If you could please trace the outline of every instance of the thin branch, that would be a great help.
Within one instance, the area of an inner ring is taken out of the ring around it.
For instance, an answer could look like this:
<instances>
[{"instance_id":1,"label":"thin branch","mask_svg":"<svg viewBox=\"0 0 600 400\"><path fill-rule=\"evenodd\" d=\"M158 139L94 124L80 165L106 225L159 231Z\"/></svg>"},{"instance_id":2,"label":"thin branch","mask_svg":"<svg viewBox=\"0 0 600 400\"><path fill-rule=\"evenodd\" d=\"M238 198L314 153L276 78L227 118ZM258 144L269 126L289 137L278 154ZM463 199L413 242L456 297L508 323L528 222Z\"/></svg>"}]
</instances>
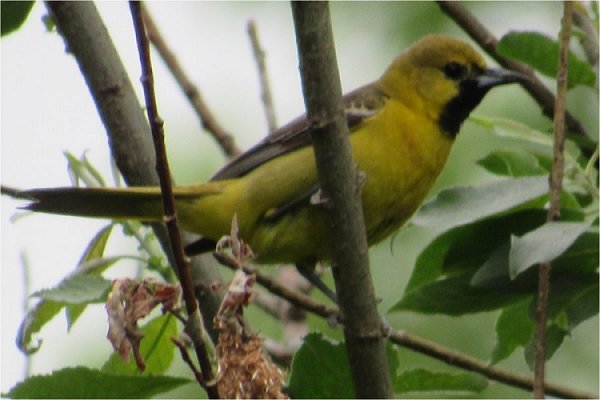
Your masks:
<instances>
[{"instance_id":1,"label":"thin branch","mask_svg":"<svg viewBox=\"0 0 600 400\"><path fill-rule=\"evenodd\" d=\"M507 385L520 388L529 391L533 391L533 380L528 377L511 372L502 368L491 366L487 363L467 355L442 346L438 344L402 331L397 331L390 334L390 339L393 343L419 353L424 354L453 366L466 370L476 372L485 376L489 379L497 381ZM561 398L583 398L590 399L597 398L597 396L587 392L554 384L548 383L546 386L547 394Z\"/></svg>"},{"instance_id":2,"label":"thin branch","mask_svg":"<svg viewBox=\"0 0 600 400\"><path fill-rule=\"evenodd\" d=\"M475 372L485 376L489 379L511 386L530 391L533 391L533 379L523 375L517 374L499 367L490 366L488 363L404 331L395 331L390 334L388 338L394 344L438 360L455 367ZM290 289L272 277L264 273L259 269L249 265L244 265L244 271L249 274L254 274L258 283L274 294L307 311L333 322L344 324L336 306L329 306L313 299L296 290ZM599 397L590 393L556 384L546 383L546 390L549 395L564 398L583 398L590 399ZM227 267L234 269L231 265Z\"/></svg>"},{"instance_id":3,"label":"thin branch","mask_svg":"<svg viewBox=\"0 0 600 400\"><path fill-rule=\"evenodd\" d=\"M170 49L160 32L145 5L142 5L142 11L148 37L153 46L157 49L161 57L164 61L187 98L198 116L203 127L210 133L220 146L224 153L231 158L241 153L233 138L217 121L203 99L199 90L191 81L181 66L175 55Z\"/></svg>"},{"instance_id":4,"label":"thin branch","mask_svg":"<svg viewBox=\"0 0 600 400\"><path fill-rule=\"evenodd\" d=\"M210 398L220 398L216 386L207 383L215 380L210 359L204 340L201 318L194 292L194 287L189 260L184 254L183 245L178 225L172 183L164 141L163 120L159 117L154 87L154 80L150 54L150 45L145 30L141 3L137 1L129 1L140 57L142 73L141 80L144 91L145 101L155 149L156 161L156 169L159 175L165 221L182 289L188 315L188 323L186 331L192 340L204 379L206 391Z\"/></svg>"},{"instance_id":5,"label":"thin branch","mask_svg":"<svg viewBox=\"0 0 600 400\"><path fill-rule=\"evenodd\" d=\"M327 318L337 317L339 314L339 309L335 306L330 306L315 300L309 296L299 291L291 289L275 280L263 272L261 270L250 265L245 264L243 267L244 271L249 274L254 274L256 277L256 281L264 287L270 292L305 310L321 316ZM222 264L232 269L232 267L225 263Z\"/></svg>"},{"instance_id":6,"label":"thin branch","mask_svg":"<svg viewBox=\"0 0 600 400\"><path fill-rule=\"evenodd\" d=\"M496 48L498 41L490 31L472 14L459 2L451 1L437 1L438 6L468 34L499 64L507 68L518 72L527 76L529 79L520 83L526 89L539 105L545 115L549 118L553 118L555 111L555 97L552 93L535 75L532 69L522 63L505 58L500 55L496 52ZM567 112L565 117L568 130L584 137L590 137L581 123L573 116Z\"/></svg>"},{"instance_id":7,"label":"thin branch","mask_svg":"<svg viewBox=\"0 0 600 400\"><path fill-rule=\"evenodd\" d=\"M261 97L263 104L269 133L273 133L277 128L276 115L270 87L270 83L265 61L265 53L261 46L255 22L254 20L249 20L247 28L252 46L254 56L259 74L261 90Z\"/></svg>"},{"instance_id":8,"label":"thin branch","mask_svg":"<svg viewBox=\"0 0 600 400\"><path fill-rule=\"evenodd\" d=\"M158 186L158 180L155 169L155 156L148 123L126 71L96 8L93 2L64 2L53 1L44 3L56 22L58 30L66 42L66 46L78 65L89 89L107 133L111 152L128 185L135 186ZM206 262L206 258L196 257L192 261L195 282L207 287L216 281L222 280L218 270L212 262ZM216 341L217 334L211 321L221 302L220 296L216 293L208 291L202 293L201 309L206 321L206 329ZM173 260L164 224L155 222L152 226L168 259ZM189 242L190 235L184 233L183 237Z\"/></svg>"},{"instance_id":9,"label":"thin branch","mask_svg":"<svg viewBox=\"0 0 600 400\"><path fill-rule=\"evenodd\" d=\"M191 359L187 350L184 342L177 338L171 338L171 341L179 348L182 359L194 374L195 378L200 385L202 387L206 389L206 382L202 374L196 367Z\"/></svg>"},{"instance_id":10,"label":"thin branch","mask_svg":"<svg viewBox=\"0 0 600 400\"><path fill-rule=\"evenodd\" d=\"M582 3L576 3L573 13L573 22L577 27L583 31L584 35L581 41L587 60L597 71L599 62L599 48L598 33L594 27L594 23L586 12L585 7Z\"/></svg>"},{"instance_id":11,"label":"thin branch","mask_svg":"<svg viewBox=\"0 0 600 400\"><path fill-rule=\"evenodd\" d=\"M303 91L320 185L324 198L328 199L323 205L327 211L328 234L331 239L332 267L339 304L345 321L344 330L345 343L355 394L358 398L389 398L393 395L383 333L384 329L382 320L378 313L373 284L369 268L368 251L357 169L353 163L347 125L341 99L341 87L332 32L329 6L328 2L291 2L299 57Z\"/></svg>"},{"instance_id":12,"label":"thin branch","mask_svg":"<svg viewBox=\"0 0 600 400\"><path fill-rule=\"evenodd\" d=\"M569 43L571 32L573 5L573 1L565 1L563 5L564 9L560 37L560 50L557 77L557 92L554 119L554 145L553 152L554 156L550 178L550 204L547 217L548 222L559 220L560 214L560 198L564 166L565 117L567 88L568 66ZM550 287L551 262L544 262L539 265L538 289L537 304L535 316L536 320L534 366L534 398L540 399L544 397L544 383L546 355L546 349L547 311Z\"/></svg>"}]
</instances>

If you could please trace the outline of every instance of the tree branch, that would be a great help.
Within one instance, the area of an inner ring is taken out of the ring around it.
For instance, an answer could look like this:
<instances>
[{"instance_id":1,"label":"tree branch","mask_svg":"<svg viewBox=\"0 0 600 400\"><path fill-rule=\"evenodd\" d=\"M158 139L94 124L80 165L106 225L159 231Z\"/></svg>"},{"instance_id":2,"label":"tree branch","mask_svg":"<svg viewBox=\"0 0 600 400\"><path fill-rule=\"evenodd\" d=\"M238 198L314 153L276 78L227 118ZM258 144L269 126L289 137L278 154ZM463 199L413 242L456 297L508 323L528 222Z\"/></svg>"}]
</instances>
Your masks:
<instances>
[{"instance_id":1,"label":"tree branch","mask_svg":"<svg viewBox=\"0 0 600 400\"><path fill-rule=\"evenodd\" d=\"M255 22L250 20L247 27L253 51L254 56L259 74L259 80L261 88L261 97L263 104L269 133L273 133L277 128L276 118L267 69L265 62L265 53L260 43Z\"/></svg>"},{"instance_id":2,"label":"tree branch","mask_svg":"<svg viewBox=\"0 0 600 400\"><path fill-rule=\"evenodd\" d=\"M389 335L389 339L392 343L418 353L423 354L452 366L481 374L489 379L511 386L526 390L533 391L533 379L498 367L491 366L487 363L439 344L403 331L394 331ZM245 264L243 268L246 273L255 275L258 283L275 295L283 298L296 306L330 321L344 324L336 306L330 306L315 300L301 292L290 289L259 269ZM546 383L546 392L550 395L562 398L582 398L591 399L598 398L598 396L587 392L551 383Z\"/></svg>"},{"instance_id":3,"label":"tree branch","mask_svg":"<svg viewBox=\"0 0 600 400\"><path fill-rule=\"evenodd\" d=\"M392 393L383 332L383 323L377 311L377 304L369 268L368 250L358 182L358 173L353 163L341 97L341 88L330 21L329 6L328 2L291 2L299 56L303 90L321 190L328 213L328 225L332 246L332 265L337 293L342 314L345 321L344 330L345 341L355 393L358 398L392 398Z\"/></svg>"},{"instance_id":4,"label":"tree branch","mask_svg":"<svg viewBox=\"0 0 600 400\"><path fill-rule=\"evenodd\" d=\"M150 45L145 29L141 3L137 1L129 1L140 59L142 73L141 78L149 121L154 145L156 160L156 169L159 175L160 185L163 204L163 213L178 274L188 315L186 332L192 340L204 379L204 386L210 398L219 398L219 394L215 385L211 362L204 340L202 325L202 319L195 296L191 270L189 260L184 254L183 245L178 225L171 177L164 140L164 122L159 115L154 88L154 79L150 53Z\"/></svg>"},{"instance_id":5,"label":"tree branch","mask_svg":"<svg viewBox=\"0 0 600 400\"><path fill-rule=\"evenodd\" d=\"M111 151L120 171L129 185L142 186L154 186L159 185L155 169L155 157L148 124L141 105L138 101L126 71L95 6L90 2L53 2L46 2L46 6L54 18L69 51L75 58L97 107L100 117L106 129ZM203 286L208 287L214 282L222 280L218 271L213 265L201 262L199 258L193 259L194 279ZM220 297L215 293L206 291L200 304L206 321L206 328L212 338L217 338L211 321L221 302ZM173 260L164 225L154 223L152 226L167 256ZM182 237L188 242L190 235L186 234Z\"/></svg>"},{"instance_id":6,"label":"tree branch","mask_svg":"<svg viewBox=\"0 0 600 400\"><path fill-rule=\"evenodd\" d=\"M560 49L557 76L557 92L554 119L554 132L553 161L550 179L550 204L547 217L548 222L559 220L560 215L560 201L564 164L564 137L568 66L569 43L571 32L573 5L573 1L565 1L563 5L564 9L560 37ZM534 358L534 398L544 398L546 349L547 311L550 287L551 261L539 264L538 289L537 304L535 313L536 323L534 342L535 353Z\"/></svg>"},{"instance_id":7,"label":"tree branch","mask_svg":"<svg viewBox=\"0 0 600 400\"><path fill-rule=\"evenodd\" d=\"M593 66L596 71L596 75L598 76L599 53L599 48L598 33L594 27L594 23L587 14L583 3L576 3L573 12L573 22L577 27L583 31L584 35L581 41L588 62Z\"/></svg>"},{"instance_id":8,"label":"tree branch","mask_svg":"<svg viewBox=\"0 0 600 400\"><path fill-rule=\"evenodd\" d=\"M174 53L171 51L146 7L142 5L142 11L149 39L167 65L173 76L188 99L200 120L202 126L210 133L220 146L224 153L231 158L241 153L233 138L217 121L203 99L199 90L191 81L181 66Z\"/></svg>"},{"instance_id":9,"label":"tree branch","mask_svg":"<svg viewBox=\"0 0 600 400\"><path fill-rule=\"evenodd\" d=\"M536 77L531 68L522 63L505 58L500 55L496 52L496 48L498 41L490 31L472 14L459 2L451 1L437 1L438 7L452 19L497 62L504 67L518 72L528 77L528 80L522 81L521 84L541 107L543 113L549 118L553 118L555 111L555 97L549 89ZM582 136L587 138L591 137L587 132L583 126L577 119L567 112L565 117L568 130Z\"/></svg>"}]
</instances>

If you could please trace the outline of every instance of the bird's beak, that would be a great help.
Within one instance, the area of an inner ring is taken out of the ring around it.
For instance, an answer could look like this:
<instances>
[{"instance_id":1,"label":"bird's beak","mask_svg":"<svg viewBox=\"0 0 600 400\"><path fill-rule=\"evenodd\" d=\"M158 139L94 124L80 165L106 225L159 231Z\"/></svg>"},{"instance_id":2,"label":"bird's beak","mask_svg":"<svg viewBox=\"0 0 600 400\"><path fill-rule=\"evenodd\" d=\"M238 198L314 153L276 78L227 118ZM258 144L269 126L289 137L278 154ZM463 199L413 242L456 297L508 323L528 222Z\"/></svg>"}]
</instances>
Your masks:
<instances>
[{"instance_id":1,"label":"bird's beak","mask_svg":"<svg viewBox=\"0 0 600 400\"><path fill-rule=\"evenodd\" d=\"M499 85L518 82L524 82L528 80L526 76L516 72L508 70L497 68L491 68L484 70L484 72L476 78L478 88L486 90Z\"/></svg>"}]
</instances>

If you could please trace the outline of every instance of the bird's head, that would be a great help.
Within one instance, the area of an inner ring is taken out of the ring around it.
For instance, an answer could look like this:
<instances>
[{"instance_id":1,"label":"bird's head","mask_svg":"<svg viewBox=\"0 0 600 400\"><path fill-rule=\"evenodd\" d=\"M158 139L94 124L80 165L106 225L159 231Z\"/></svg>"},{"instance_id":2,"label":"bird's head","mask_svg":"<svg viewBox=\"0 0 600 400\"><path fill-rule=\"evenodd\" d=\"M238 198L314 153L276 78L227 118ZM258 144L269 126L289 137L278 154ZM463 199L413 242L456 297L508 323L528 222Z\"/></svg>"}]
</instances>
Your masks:
<instances>
[{"instance_id":1,"label":"bird's head","mask_svg":"<svg viewBox=\"0 0 600 400\"><path fill-rule=\"evenodd\" d=\"M453 136L457 134L462 123L490 89L498 85L526 80L524 76L508 70L487 68L483 57L470 45L457 39L442 35L428 35L417 42L393 61L379 81L381 86L391 98L401 101L408 107L418 112L423 112L439 123L446 133Z\"/></svg>"}]
</instances>

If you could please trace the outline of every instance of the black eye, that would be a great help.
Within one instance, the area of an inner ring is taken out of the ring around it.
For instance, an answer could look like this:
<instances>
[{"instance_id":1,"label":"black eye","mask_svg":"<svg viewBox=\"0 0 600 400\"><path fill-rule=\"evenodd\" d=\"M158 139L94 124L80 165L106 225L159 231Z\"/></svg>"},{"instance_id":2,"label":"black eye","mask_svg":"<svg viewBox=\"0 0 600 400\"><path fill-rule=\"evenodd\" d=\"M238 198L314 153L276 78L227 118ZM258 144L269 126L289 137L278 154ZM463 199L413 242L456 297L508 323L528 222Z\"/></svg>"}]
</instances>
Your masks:
<instances>
[{"instance_id":1,"label":"black eye","mask_svg":"<svg viewBox=\"0 0 600 400\"><path fill-rule=\"evenodd\" d=\"M459 80L465 77L467 73L467 67L457 62L450 62L444 66L444 74L449 78L453 80Z\"/></svg>"}]
</instances>

